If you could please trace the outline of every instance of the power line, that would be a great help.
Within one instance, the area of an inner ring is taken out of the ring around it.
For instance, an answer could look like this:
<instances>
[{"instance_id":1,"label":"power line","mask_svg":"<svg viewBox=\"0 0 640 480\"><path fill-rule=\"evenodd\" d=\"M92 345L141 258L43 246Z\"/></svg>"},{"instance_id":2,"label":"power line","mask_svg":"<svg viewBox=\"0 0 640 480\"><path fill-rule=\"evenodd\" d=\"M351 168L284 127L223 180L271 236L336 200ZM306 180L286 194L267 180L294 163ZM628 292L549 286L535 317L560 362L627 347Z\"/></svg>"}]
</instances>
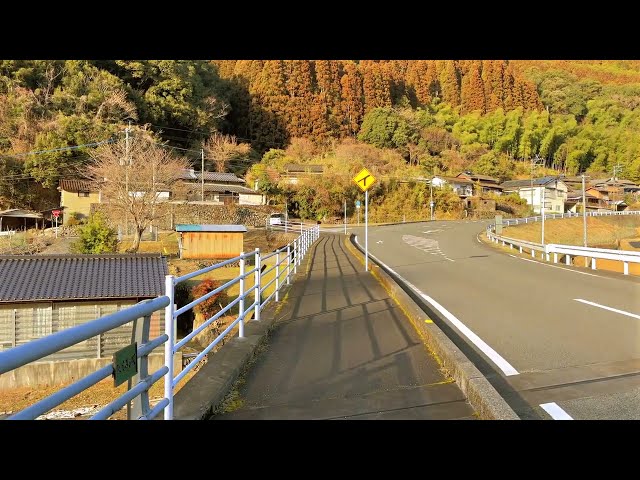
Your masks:
<instances>
[{"instance_id":1,"label":"power line","mask_svg":"<svg viewBox=\"0 0 640 480\"><path fill-rule=\"evenodd\" d=\"M91 143L59 148L46 150L34 151L23 153L12 153L4 154L4 156L13 156L11 157L19 156L36 155L55 152L73 150L88 147L98 146L103 144L112 143L116 140L111 138L100 142L95 142Z\"/></svg>"}]
</instances>

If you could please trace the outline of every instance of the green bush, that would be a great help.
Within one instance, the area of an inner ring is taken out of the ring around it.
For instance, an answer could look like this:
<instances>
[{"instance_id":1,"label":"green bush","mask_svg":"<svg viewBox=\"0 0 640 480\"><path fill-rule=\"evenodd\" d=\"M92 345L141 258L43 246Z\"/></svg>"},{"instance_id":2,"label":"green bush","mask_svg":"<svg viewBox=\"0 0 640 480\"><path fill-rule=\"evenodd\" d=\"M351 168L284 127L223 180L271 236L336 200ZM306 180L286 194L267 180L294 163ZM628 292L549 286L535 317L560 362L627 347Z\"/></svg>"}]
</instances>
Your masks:
<instances>
[{"instance_id":1,"label":"green bush","mask_svg":"<svg viewBox=\"0 0 640 480\"><path fill-rule=\"evenodd\" d=\"M75 226L80 225L84 223L82 214L78 212L70 212L68 215L69 217L67 221L67 225L70 226Z\"/></svg>"},{"instance_id":2,"label":"green bush","mask_svg":"<svg viewBox=\"0 0 640 480\"><path fill-rule=\"evenodd\" d=\"M116 229L109 226L102 214L96 213L90 217L87 223L78 229L80 238L72 244L72 251L84 254L91 254L112 253L117 251L117 246L118 242Z\"/></svg>"}]
</instances>

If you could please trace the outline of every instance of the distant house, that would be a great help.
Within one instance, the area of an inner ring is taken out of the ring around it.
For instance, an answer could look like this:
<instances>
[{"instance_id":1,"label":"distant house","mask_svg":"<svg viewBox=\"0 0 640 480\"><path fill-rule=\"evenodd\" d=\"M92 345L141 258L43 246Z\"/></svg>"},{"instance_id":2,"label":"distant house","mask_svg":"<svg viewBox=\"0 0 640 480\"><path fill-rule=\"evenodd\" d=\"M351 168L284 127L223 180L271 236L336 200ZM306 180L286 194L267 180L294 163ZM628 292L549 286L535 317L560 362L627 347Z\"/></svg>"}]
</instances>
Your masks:
<instances>
[{"instance_id":1,"label":"distant house","mask_svg":"<svg viewBox=\"0 0 640 480\"><path fill-rule=\"evenodd\" d=\"M62 179L59 183L58 189L61 193L60 205L63 210L62 215L62 222L65 226L71 217L70 213L77 213L81 219L89 217L92 203L100 203L101 197L99 190L90 181L79 179Z\"/></svg>"},{"instance_id":2,"label":"distant house","mask_svg":"<svg viewBox=\"0 0 640 480\"><path fill-rule=\"evenodd\" d=\"M471 181L473 184L474 191L473 195L478 196L482 196L482 194L489 193L501 194L503 189L502 188L499 179L486 175L474 174L468 171L457 174L456 178L465 179Z\"/></svg>"},{"instance_id":3,"label":"distant house","mask_svg":"<svg viewBox=\"0 0 640 480\"><path fill-rule=\"evenodd\" d=\"M36 228L40 225L44 226L44 219L42 213L19 209L7 209L9 210L0 211L0 233L4 231L9 231L26 230L30 228Z\"/></svg>"},{"instance_id":4,"label":"distant house","mask_svg":"<svg viewBox=\"0 0 640 480\"><path fill-rule=\"evenodd\" d=\"M142 300L164 295L164 280L167 273L167 262L165 257L155 254L123 255L112 254L108 255L22 255L0 256L0 322L0 351L8 349L47 335L87 322L130 306ZM131 324L118 328L47 357L42 361L90 358L110 358L113 352L131 343ZM163 328L162 316L156 312L151 320L151 336L157 336Z\"/></svg>"},{"instance_id":5,"label":"distant house","mask_svg":"<svg viewBox=\"0 0 640 480\"><path fill-rule=\"evenodd\" d=\"M214 202L222 204L257 205L261 205L265 203L264 195L245 186L245 181L233 174L228 172L204 172L204 188L203 185L203 174L192 169L184 170L181 179L189 185L189 192L187 198L190 201L198 201L203 200L202 192L204 189L204 201Z\"/></svg>"},{"instance_id":6,"label":"distant house","mask_svg":"<svg viewBox=\"0 0 640 480\"><path fill-rule=\"evenodd\" d=\"M308 164L290 164L292 163L284 165L284 172L281 176L285 178L286 182L293 185L298 184L301 179L306 178L311 178L324 174L324 165Z\"/></svg>"},{"instance_id":7,"label":"distant house","mask_svg":"<svg viewBox=\"0 0 640 480\"><path fill-rule=\"evenodd\" d=\"M463 198L469 197L473 195L473 182L468 179L456 177L442 176L434 176L432 180L432 185L435 187L439 187L441 188L445 185L449 185L457 195Z\"/></svg>"},{"instance_id":8,"label":"distant house","mask_svg":"<svg viewBox=\"0 0 640 480\"><path fill-rule=\"evenodd\" d=\"M544 189L545 208L545 212L550 213L560 213L565 211L565 202L567 198L568 187L559 177L547 176L535 179L514 180L503 182L501 185L505 194L512 193L516 193L522 198L526 200L529 205L531 205L535 213L541 213L541 207L543 192Z\"/></svg>"}]
</instances>

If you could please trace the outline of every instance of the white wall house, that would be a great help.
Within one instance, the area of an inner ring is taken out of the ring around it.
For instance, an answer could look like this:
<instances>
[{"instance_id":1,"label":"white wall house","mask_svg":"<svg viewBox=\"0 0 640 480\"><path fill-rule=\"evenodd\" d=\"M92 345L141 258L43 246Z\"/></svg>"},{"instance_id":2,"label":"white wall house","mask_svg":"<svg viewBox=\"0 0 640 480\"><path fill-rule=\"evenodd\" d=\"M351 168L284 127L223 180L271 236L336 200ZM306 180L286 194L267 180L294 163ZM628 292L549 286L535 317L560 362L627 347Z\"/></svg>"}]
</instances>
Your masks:
<instances>
[{"instance_id":1,"label":"white wall house","mask_svg":"<svg viewBox=\"0 0 640 480\"><path fill-rule=\"evenodd\" d=\"M434 176L431 184L435 187L442 187L445 185L450 185L455 193L461 197L473 196L473 182L469 180L461 178L444 176Z\"/></svg>"},{"instance_id":2,"label":"white wall house","mask_svg":"<svg viewBox=\"0 0 640 480\"><path fill-rule=\"evenodd\" d=\"M531 180L517 180L507 181L502 184L503 190L503 194L516 193L522 198L526 200L528 205L532 205L535 213L540 215L543 193L544 190L545 213L563 213L565 210L565 202L567 198L568 187L564 182L556 177L543 177L533 180L533 189Z\"/></svg>"}]
</instances>

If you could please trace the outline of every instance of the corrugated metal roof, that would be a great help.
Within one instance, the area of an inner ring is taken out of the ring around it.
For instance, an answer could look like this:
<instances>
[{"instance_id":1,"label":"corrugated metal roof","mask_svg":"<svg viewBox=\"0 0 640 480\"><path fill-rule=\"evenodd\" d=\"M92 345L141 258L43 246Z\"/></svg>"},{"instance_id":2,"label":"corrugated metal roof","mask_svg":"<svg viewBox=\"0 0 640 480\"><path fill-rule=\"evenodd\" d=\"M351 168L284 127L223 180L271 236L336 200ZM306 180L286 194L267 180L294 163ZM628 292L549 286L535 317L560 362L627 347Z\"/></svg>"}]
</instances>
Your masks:
<instances>
[{"instance_id":1,"label":"corrugated metal roof","mask_svg":"<svg viewBox=\"0 0 640 480\"><path fill-rule=\"evenodd\" d=\"M60 190L77 193L78 192L86 192L97 191L90 181L86 180L76 179L62 179L59 183Z\"/></svg>"},{"instance_id":2,"label":"corrugated metal roof","mask_svg":"<svg viewBox=\"0 0 640 480\"><path fill-rule=\"evenodd\" d=\"M197 232L195 231L204 232L247 232L247 228L243 225L237 225L233 224L229 225L195 224L176 224L176 232Z\"/></svg>"},{"instance_id":3,"label":"corrugated metal roof","mask_svg":"<svg viewBox=\"0 0 640 480\"><path fill-rule=\"evenodd\" d=\"M9 210L0 211L0 216L4 217L25 218L35 218L39 219L42 218L42 213L34 212L26 210L18 209L7 209Z\"/></svg>"},{"instance_id":4,"label":"corrugated metal roof","mask_svg":"<svg viewBox=\"0 0 640 480\"><path fill-rule=\"evenodd\" d=\"M504 181L501 185L504 189L508 188L517 187L530 187L532 182L531 179L526 179L522 180L518 180ZM555 176L546 176L539 178L533 179L533 185L536 186L546 185L554 181L562 181L562 179Z\"/></svg>"},{"instance_id":5,"label":"corrugated metal roof","mask_svg":"<svg viewBox=\"0 0 640 480\"><path fill-rule=\"evenodd\" d=\"M167 261L165 257L155 254L123 255L24 255L0 256L0 302L63 300L82 299L146 297L152 298L164 294L164 279L167 274Z\"/></svg>"},{"instance_id":6,"label":"corrugated metal roof","mask_svg":"<svg viewBox=\"0 0 640 480\"><path fill-rule=\"evenodd\" d=\"M291 173L323 173L324 169L324 165L312 164L293 164L285 164L284 167L285 171Z\"/></svg>"},{"instance_id":7,"label":"corrugated metal roof","mask_svg":"<svg viewBox=\"0 0 640 480\"><path fill-rule=\"evenodd\" d=\"M463 172L459 174L458 173L457 177L465 176L473 180L488 181L495 183L499 183L499 179L489 176L485 175Z\"/></svg>"}]
</instances>

